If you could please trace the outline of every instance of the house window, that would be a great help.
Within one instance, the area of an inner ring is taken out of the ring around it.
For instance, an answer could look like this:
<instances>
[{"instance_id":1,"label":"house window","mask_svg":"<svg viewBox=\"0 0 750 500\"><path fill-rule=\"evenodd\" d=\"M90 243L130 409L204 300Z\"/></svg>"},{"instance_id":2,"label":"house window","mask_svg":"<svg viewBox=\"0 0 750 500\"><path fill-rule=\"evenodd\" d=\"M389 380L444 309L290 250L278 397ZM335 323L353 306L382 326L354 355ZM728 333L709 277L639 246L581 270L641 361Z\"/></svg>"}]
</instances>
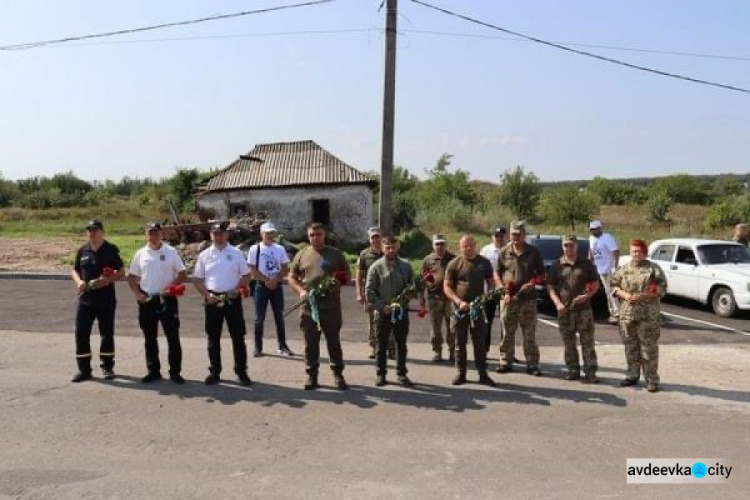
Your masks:
<instances>
[{"instance_id":1,"label":"house window","mask_svg":"<svg viewBox=\"0 0 750 500\"><path fill-rule=\"evenodd\" d=\"M312 200L312 221L321 223L327 226L331 225L330 224L330 202L326 199L320 200Z\"/></svg>"}]
</instances>

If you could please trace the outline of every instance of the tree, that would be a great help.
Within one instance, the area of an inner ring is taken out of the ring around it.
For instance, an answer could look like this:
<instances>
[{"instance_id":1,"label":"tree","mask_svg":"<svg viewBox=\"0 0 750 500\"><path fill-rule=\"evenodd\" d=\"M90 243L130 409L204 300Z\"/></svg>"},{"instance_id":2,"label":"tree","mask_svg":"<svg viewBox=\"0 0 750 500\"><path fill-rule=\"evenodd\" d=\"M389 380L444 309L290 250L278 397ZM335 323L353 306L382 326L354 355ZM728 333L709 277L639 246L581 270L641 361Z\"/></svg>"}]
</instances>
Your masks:
<instances>
[{"instance_id":1,"label":"tree","mask_svg":"<svg viewBox=\"0 0 750 500\"><path fill-rule=\"evenodd\" d=\"M693 176L685 174L678 174L657 179L654 183L651 188L652 197L666 196L671 199L674 203L693 204L705 205L711 201L710 191L710 187Z\"/></svg>"},{"instance_id":2,"label":"tree","mask_svg":"<svg viewBox=\"0 0 750 500\"><path fill-rule=\"evenodd\" d=\"M187 211L192 211L192 194L195 187L213 175L214 171L203 172L195 168L179 168L177 173L166 181L169 191L173 198L177 207Z\"/></svg>"},{"instance_id":3,"label":"tree","mask_svg":"<svg viewBox=\"0 0 750 500\"><path fill-rule=\"evenodd\" d=\"M550 223L569 226L574 234L576 222L588 222L599 212L600 206L598 197L589 191L572 186L567 186L547 191L542 194L540 204L540 210L544 218Z\"/></svg>"},{"instance_id":4,"label":"tree","mask_svg":"<svg viewBox=\"0 0 750 500\"><path fill-rule=\"evenodd\" d=\"M598 196L602 204L609 205L625 205L631 203L636 203L644 201L643 188L636 186L629 182L618 180L613 180L597 176L592 179L586 186L587 190Z\"/></svg>"},{"instance_id":5,"label":"tree","mask_svg":"<svg viewBox=\"0 0 750 500\"><path fill-rule=\"evenodd\" d=\"M415 224L415 217L418 205L417 198L417 193L420 183L419 179L405 168L401 166L394 166L392 187L393 191L392 196L392 205L393 212L392 219L393 229L395 233L413 228ZM373 196L374 205L379 204L379 182L377 187L374 191ZM370 172L368 174L379 181L379 172Z\"/></svg>"},{"instance_id":6,"label":"tree","mask_svg":"<svg viewBox=\"0 0 750 500\"><path fill-rule=\"evenodd\" d=\"M539 201L541 190L538 177L532 172L525 172L521 166L518 166L513 169L506 170L501 177L501 202L507 206L514 212L517 217L524 218L531 218L534 214Z\"/></svg>"},{"instance_id":7,"label":"tree","mask_svg":"<svg viewBox=\"0 0 750 500\"><path fill-rule=\"evenodd\" d=\"M449 200L457 200L462 204L471 207L478 203L478 197L470 180L470 172L459 169L452 172L448 169L451 163L452 155L445 153L438 160L434 168L425 170L429 178L420 184L419 195L421 206L436 206Z\"/></svg>"},{"instance_id":8,"label":"tree","mask_svg":"<svg viewBox=\"0 0 750 500\"><path fill-rule=\"evenodd\" d=\"M673 199L665 193L656 192L648 199L647 204L649 215L649 219L654 222L664 224L671 224L671 219L669 216L669 212L673 203Z\"/></svg>"},{"instance_id":9,"label":"tree","mask_svg":"<svg viewBox=\"0 0 750 500\"><path fill-rule=\"evenodd\" d=\"M18 195L18 190L13 182L5 179L0 172L0 207L4 207L9 206L17 199Z\"/></svg>"}]
</instances>

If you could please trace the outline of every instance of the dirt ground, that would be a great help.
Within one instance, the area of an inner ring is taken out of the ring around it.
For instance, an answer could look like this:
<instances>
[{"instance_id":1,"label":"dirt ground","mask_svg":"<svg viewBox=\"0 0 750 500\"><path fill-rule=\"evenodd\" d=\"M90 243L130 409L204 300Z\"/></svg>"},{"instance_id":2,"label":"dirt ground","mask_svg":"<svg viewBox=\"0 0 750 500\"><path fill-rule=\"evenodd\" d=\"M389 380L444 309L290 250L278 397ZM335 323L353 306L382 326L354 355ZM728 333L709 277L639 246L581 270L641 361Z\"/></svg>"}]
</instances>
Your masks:
<instances>
[{"instance_id":1,"label":"dirt ground","mask_svg":"<svg viewBox=\"0 0 750 500\"><path fill-rule=\"evenodd\" d=\"M40 240L32 239L0 238L0 271L25 271L48 272L69 272L70 266L63 263L63 259L69 256L76 249L76 242L70 239L60 238Z\"/></svg>"}]
</instances>

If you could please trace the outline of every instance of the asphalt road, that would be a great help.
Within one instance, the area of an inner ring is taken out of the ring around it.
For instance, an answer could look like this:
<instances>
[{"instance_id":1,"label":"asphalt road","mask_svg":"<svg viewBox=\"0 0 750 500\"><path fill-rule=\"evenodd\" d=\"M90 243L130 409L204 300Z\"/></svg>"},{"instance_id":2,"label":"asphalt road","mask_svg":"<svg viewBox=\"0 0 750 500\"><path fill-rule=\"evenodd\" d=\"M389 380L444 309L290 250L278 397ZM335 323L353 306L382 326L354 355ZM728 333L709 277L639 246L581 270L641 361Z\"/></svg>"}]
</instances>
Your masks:
<instances>
[{"instance_id":1,"label":"asphalt road","mask_svg":"<svg viewBox=\"0 0 750 500\"><path fill-rule=\"evenodd\" d=\"M71 281L0 280L0 329L9 330L45 332L72 332L76 302L76 294ZM701 344L750 342L750 316L746 312L735 318L719 318L699 304L683 301L671 300L663 304L662 344L676 343ZM345 287L342 298L344 322L341 339L349 341L365 341L367 337L366 317L355 300L353 287ZM186 337L200 337L204 336L202 300L190 284L186 295L180 298L181 334ZM142 335L137 322L137 306L126 283L117 283L118 306L116 320L116 335ZM541 346L560 346L554 310L541 306L537 331L537 340ZM606 323L605 318L599 318L595 337L599 344L621 344L617 328ZM413 315L411 323L410 342L429 342L428 319L420 319ZM296 313L286 318L287 338L301 339ZM254 317L254 302L247 299L244 304L248 332L252 332ZM266 320L265 328L267 339L276 336L270 308ZM285 285L285 298L287 306L297 299ZM499 339L492 337L495 345Z\"/></svg>"}]
</instances>

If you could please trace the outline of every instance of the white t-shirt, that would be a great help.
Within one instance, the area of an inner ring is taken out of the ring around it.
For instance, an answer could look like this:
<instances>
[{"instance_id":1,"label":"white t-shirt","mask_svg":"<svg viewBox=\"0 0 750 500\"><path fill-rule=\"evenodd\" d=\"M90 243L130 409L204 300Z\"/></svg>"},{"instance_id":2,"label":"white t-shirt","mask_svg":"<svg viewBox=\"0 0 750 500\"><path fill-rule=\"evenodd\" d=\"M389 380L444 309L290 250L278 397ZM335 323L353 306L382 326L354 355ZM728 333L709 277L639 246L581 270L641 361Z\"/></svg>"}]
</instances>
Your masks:
<instances>
[{"instance_id":1,"label":"white t-shirt","mask_svg":"<svg viewBox=\"0 0 750 500\"><path fill-rule=\"evenodd\" d=\"M613 272L618 263L615 260L614 252L619 250L617 243L612 235L605 232L600 237L590 236L589 243L596 267L599 274L607 274Z\"/></svg>"},{"instance_id":2,"label":"white t-shirt","mask_svg":"<svg viewBox=\"0 0 750 500\"><path fill-rule=\"evenodd\" d=\"M217 249L213 244L199 254L194 271L194 277L205 280L205 287L209 290L218 293L225 293L237 289L241 278L249 273L249 268L241 251L228 243L222 250Z\"/></svg>"},{"instance_id":3,"label":"white t-shirt","mask_svg":"<svg viewBox=\"0 0 750 500\"><path fill-rule=\"evenodd\" d=\"M148 294L153 295L160 293L167 286L173 282L177 274L185 270L185 266L178 252L171 246L163 242L158 250L154 250L147 245L138 250L134 256L129 269L129 274L140 277L140 288Z\"/></svg>"},{"instance_id":4,"label":"white t-shirt","mask_svg":"<svg viewBox=\"0 0 750 500\"><path fill-rule=\"evenodd\" d=\"M260 249L260 255L257 266L259 272L269 279L277 276L281 273L282 266L289 263L290 261L286 251L283 246L275 243L268 245L264 243L260 243L249 248L247 262L250 267L255 267L259 247Z\"/></svg>"},{"instance_id":5,"label":"white t-shirt","mask_svg":"<svg viewBox=\"0 0 750 500\"><path fill-rule=\"evenodd\" d=\"M491 244L485 245L481 250L479 254L489 260L492 265L493 271L497 271L497 267L499 254L502 247L498 248L494 243L489 243Z\"/></svg>"}]
</instances>

